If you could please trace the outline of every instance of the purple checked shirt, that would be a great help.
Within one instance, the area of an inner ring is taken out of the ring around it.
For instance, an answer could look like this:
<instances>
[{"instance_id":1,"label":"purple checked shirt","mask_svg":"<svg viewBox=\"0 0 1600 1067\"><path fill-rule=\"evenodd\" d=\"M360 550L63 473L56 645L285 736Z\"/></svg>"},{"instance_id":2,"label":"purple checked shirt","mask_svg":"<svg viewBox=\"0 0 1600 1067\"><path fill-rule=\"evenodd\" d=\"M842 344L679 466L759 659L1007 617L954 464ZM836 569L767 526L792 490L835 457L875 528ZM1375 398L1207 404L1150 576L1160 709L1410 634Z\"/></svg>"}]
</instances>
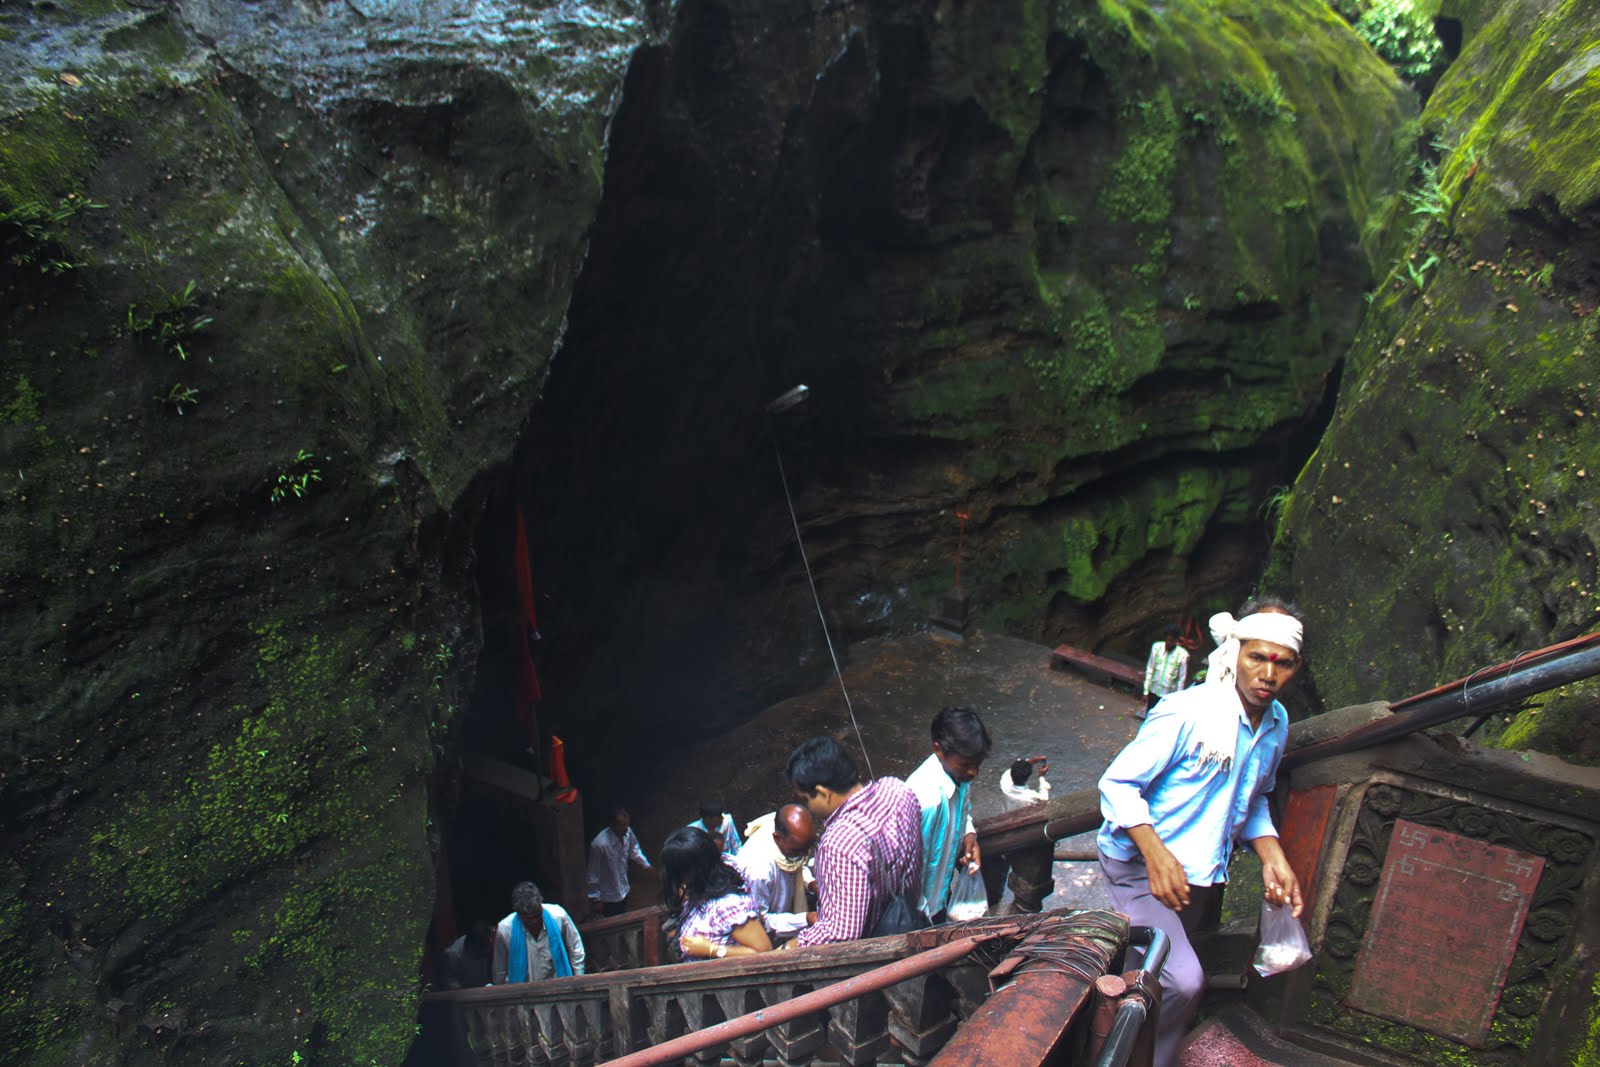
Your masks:
<instances>
[{"instance_id":1,"label":"purple checked shirt","mask_svg":"<svg viewBox=\"0 0 1600 1067\"><path fill-rule=\"evenodd\" d=\"M922 866L921 807L913 791L900 779L889 777L874 780L844 802L829 818L817 848L814 866L819 896L818 922L800 933L797 941L801 946L853 940L868 935L895 894L916 894Z\"/></svg>"}]
</instances>

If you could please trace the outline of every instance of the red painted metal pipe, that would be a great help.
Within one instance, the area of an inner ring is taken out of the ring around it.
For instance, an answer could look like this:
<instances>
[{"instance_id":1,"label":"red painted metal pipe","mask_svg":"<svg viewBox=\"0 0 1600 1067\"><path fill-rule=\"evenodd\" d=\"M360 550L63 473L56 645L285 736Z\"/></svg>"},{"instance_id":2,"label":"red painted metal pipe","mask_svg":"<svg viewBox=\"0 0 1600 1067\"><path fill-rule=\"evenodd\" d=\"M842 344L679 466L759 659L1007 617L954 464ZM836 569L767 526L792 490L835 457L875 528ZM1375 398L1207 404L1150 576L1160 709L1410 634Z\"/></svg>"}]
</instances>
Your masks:
<instances>
[{"instance_id":1,"label":"red painted metal pipe","mask_svg":"<svg viewBox=\"0 0 1600 1067\"><path fill-rule=\"evenodd\" d=\"M1001 935L990 933L951 942L875 969L771 1007L764 1008L674 1039L659 1045L608 1061L600 1067L654 1067L679 1061L688 1056L740 1038L746 1037L954 963L968 955L980 944Z\"/></svg>"}]
</instances>

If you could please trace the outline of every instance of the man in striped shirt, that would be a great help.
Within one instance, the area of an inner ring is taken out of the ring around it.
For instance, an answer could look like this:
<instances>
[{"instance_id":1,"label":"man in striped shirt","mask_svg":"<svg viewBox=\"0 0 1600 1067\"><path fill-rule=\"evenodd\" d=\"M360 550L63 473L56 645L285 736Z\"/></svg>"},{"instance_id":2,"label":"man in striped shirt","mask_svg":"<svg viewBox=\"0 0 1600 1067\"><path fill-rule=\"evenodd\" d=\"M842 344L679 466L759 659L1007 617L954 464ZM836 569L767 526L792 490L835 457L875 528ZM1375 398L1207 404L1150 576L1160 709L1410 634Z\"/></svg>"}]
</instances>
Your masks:
<instances>
[{"instance_id":1,"label":"man in striped shirt","mask_svg":"<svg viewBox=\"0 0 1600 1067\"><path fill-rule=\"evenodd\" d=\"M817 921L790 943L801 946L847 941L871 936L896 896L909 898L907 906L914 907L922 867L921 808L915 794L902 780L888 776L863 784L855 765L840 743L828 737L815 737L801 744L791 756L785 774L799 799L817 820L827 819L814 862L818 893Z\"/></svg>"}]
</instances>

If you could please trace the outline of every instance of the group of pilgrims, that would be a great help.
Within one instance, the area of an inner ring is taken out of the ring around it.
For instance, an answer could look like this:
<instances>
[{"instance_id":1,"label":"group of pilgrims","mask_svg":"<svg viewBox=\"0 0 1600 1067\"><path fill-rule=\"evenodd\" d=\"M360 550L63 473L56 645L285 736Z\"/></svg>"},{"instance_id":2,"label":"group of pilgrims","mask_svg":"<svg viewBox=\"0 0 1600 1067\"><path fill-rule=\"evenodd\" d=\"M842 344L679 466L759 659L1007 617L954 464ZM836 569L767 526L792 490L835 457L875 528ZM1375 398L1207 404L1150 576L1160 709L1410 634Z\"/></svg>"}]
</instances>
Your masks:
<instances>
[{"instance_id":1,"label":"group of pilgrims","mask_svg":"<svg viewBox=\"0 0 1600 1067\"><path fill-rule=\"evenodd\" d=\"M1053 887L1050 844L985 859L972 818L972 788L993 748L989 730L973 708L954 704L938 711L930 725L931 753L910 776L864 780L850 752L832 736L811 737L792 751L783 774L795 800L739 828L719 802L702 802L698 819L671 832L660 847L657 870L674 944L684 960L717 959L881 936L982 916L1002 903L1007 910L1038 911ZM1188 939L1208 899L1225 882L1233 848L1244 840L1262 860L1265 898L1301 914L1301 888L1279 842L1268 803L1287 738L1288 717L1277 696L1300 668L1304 628L1294 607L1276 598L1255 598L1234 615L1220 612L1209 620L1216 649L1207 660L1204 681L1156 695L1132 739L1099 779L1103 822L1097 837L1101 871L1112 906L1137 924L1160 927L1170 937L1156 1047L1156 1067L1175 1065L1179 1041L1196 1009L1205 978ZM567 910L545 901L534 883L521 883L512 891L512 911L493 930L485 980L496 985L584 973L585 954L579 929ZM590 916L620 915L631 891L630 867L651 868L623 806L590 843L587 900ZM1032 755L1007 764L998 782L1006 808L1043 802L1051 796L1045 759ZM452 969L471 950L470 938L488 938L487 923L452 946ZM1172 650L1170 630L1151 652Z\"/></svg>"}]
</instances>

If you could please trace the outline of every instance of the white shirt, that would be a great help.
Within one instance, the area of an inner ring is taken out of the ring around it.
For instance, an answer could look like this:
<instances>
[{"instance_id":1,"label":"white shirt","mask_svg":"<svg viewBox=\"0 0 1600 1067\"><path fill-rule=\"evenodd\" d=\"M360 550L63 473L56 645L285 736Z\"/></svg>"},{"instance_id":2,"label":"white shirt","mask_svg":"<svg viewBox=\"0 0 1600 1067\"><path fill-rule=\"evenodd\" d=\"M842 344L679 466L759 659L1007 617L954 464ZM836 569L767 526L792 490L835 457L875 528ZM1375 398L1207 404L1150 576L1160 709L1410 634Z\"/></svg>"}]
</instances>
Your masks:
<instances>
[{"instance_id":1,"label":"white shirt","mask_svg":"<svg viewBox=\"0 0 1600 1067\"><path fill-rule=\"evenodd\" d=\"M751 825L746 843L732 861L743 875L751 897L767 911L762 917L765 927L774 934L785 936L796 933L806 928L804 884L812 878L808 867L792 872L783 870L778 863L784 858L773 837L770 824L758 820ZM802 906L795 912L797 894Z\"/></svg>"},{"instance_id":2,"label":"white shirt","mask_svg":"<svg viewBox=\"0 0 1600 1067\"><path fill-rule=\"evenodd\" d=\"M1009 766L1001 774L1000 787L1004 797L1005 810L1009 811L1050 800L1050 784L1041 774L1035 773L1031 775L1028 781L1037 785L1026 784L1019 786L1013 782Z\"/></svg>"},{"instance_id":3,"label":"white shirt","mask_svg":"<svg viewBox=\"0 0 1600 1067\"><path fill-rule=\"evenodd\" d=\"M1181 644L1175 644L1169 652L1163 639L1152 644L1145 672L1143 693L1161 696L1169 695L1183 689L1187 674L1188 652Z\"/></svg>"},{"instance_id":4,"label":"white shirt","mask_svg":"<svg viewBox=\"0 0 1600 1067\"><path fill-rule=\"evenodd\" d=\"M630 860L646 868L651 866L643 853L631 826L620 840L608 825L591 841L588 872L587 896L592 900L599 900L605 903L619 903L625 901L631 888L628 873L628 865Z\"/></svg>"},{"instance_id":5,"label":"white shirt","mask_svg":"<svg viewBox=\"0 0 1600 1067\"><path fill-rule=\"evenodd\" d=\"M970 810L970 783L956 784L939 761L937 755L931 755L905 782L914 791L921 808L923 863L919 909L930 918L945 907L954 873L956 856L964 835L975 832Z\"/></svg>"},{"instance_id":6,"label":"white shirt","mask_svg":"<svg viewBox=\"0 0 1600 1067\"><path fill-rule=\"evenodd\" d=\"M537 937L529 936L524 927L524 938L527 949L529 981L540 981L556 977L549 945L550 931L548 917L544 927ZM569 914L558 905L546 903L542 906L556 919L575 976L585 974L586 955L581 937ZM515 911L500 921L497 927L492 960L492 980L495 985L506 984L512 923L516 916Z\"/></svg>"}]
</instances>

